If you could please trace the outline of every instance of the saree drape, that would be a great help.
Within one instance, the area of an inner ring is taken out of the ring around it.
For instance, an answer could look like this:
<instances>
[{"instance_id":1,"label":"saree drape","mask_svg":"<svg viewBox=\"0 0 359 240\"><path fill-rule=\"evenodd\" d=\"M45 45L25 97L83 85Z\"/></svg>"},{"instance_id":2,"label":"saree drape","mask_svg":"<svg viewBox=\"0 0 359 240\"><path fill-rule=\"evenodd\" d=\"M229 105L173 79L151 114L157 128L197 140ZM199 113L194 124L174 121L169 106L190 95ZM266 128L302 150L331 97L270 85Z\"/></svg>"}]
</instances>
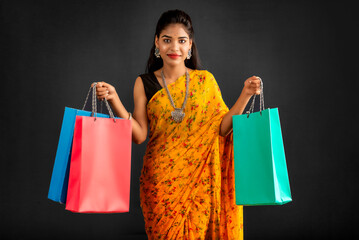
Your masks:
<instances>
[{"instance_id":1,"label":"saree drape","mask_svg":"<svg viewBox=\"0 0 359 240\"><path fill-rule=\"evenodd\" d=\"M222 240L231 239L243 239L243 207L235 205L233 153L233 138L231 133L224 138L219 135L221 121L224 115L229 111L222 98L221 92L215 79L211 73L205 70L191 70L190 75L188 100L184 111L185 116L182 122L177 123L172 120L170 112L174 110L164 88L160 90L148 101L147 110L150 131L149 140L146 150L140 180L140 196L146 231L149 239L218 239ZM186 78L184 74L168 87L176 106L181 107L184 100L186 85Z\"/></svg>"}]
</instances>

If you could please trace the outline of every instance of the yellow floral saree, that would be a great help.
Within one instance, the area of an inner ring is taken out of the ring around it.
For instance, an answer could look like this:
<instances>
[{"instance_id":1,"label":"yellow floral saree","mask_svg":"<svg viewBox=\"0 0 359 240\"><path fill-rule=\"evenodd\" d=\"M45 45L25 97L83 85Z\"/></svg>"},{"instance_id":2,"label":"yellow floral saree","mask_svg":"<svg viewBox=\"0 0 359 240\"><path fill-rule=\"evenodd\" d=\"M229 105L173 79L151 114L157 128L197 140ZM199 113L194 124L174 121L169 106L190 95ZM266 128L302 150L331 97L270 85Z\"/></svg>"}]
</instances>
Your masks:
<instances>
[{"instance_id":1,"label":"yellow floral saree","mask_svg":"<svg viewBox=\"0 0 359 240\"><path fill-rule=\"evenodd\" d=\"M147 109L150 131L150 137L147 147L140 179L140 191L141 205L144 217L146 232L150 240L157 239L218 239L222 240L231 239L243 239L243 207L235 205L233 154L232 133L225 137L219 136L220 126L223 116L229 111L223 100L217 82L211 73L205 70L194 70L189 73L190 77L188 99L184 110L185 116L182 122L178 123L174 122L171 117L172 107L164 87L158 91L148 102ZM181 107L185 97L186 79L184 74L168 87L176 106Z\"/></svg>"}]
</instances>

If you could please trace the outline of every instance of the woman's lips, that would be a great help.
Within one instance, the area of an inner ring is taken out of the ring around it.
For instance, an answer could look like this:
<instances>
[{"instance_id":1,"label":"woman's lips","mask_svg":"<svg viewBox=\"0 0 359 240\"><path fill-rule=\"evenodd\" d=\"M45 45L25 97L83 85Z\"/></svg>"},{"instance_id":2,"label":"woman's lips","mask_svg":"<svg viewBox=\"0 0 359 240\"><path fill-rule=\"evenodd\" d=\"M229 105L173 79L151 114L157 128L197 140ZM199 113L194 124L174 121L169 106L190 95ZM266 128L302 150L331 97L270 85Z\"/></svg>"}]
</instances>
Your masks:
<instances>
[{"instance_id":1,"label":"woman's lips","mask_svg":"<svg viewBox=\"0 0 359 240\"><path fill-rule=\"evenodd\" d=\"M180 56L181 58L181 55L173 54L167 54L170 58L175 59L179 58Z\"/></svg>"}]
</instances>

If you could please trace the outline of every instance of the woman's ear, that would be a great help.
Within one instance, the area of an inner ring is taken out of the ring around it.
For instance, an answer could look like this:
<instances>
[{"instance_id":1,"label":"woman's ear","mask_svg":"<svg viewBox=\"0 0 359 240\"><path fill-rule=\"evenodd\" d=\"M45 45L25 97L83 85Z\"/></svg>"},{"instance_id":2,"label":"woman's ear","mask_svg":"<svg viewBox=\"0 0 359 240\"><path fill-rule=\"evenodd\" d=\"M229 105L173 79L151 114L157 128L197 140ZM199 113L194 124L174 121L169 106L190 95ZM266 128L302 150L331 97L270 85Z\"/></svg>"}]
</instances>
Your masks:
<instances>
[{"instance_id":1,"label":"woman's ear","mask_svg":"<svg viewBox=\"0 0 359 240\"><path fill-rule=\"evenodd\" d=\"M190 39L189 42L190 49L192 49L192 39Z\"/></svg>"},{"instance_id":2,"label":"woman's ear","mask_svg":"<svg viewBox=\"0 0 359 240\"><path fill-rule=\"evenodd\" d=\"M155 45L157 49L158 47L158 38L159 37L155 36Z\"/></svg>"}]
</instances>

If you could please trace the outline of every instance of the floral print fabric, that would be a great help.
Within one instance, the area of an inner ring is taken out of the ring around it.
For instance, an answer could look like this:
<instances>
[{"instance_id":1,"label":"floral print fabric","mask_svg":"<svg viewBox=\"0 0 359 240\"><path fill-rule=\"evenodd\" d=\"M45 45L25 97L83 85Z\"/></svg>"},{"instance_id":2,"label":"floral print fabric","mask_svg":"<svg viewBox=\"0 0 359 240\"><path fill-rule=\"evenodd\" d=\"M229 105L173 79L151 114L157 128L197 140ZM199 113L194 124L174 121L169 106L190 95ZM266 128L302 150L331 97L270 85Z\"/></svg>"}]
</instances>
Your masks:
<instances>
[{"instance_id":1,"label":"floral print fabric","mask_svg":"<svg viewBox=\"0 0 359 240\"><path fill-rule=\"evenodd\" d=\"M190 75L188 100L184 110L185 116L181 123L174 122L171 117L172 106L164 88L158 91L150 100L147 105L147 109L150 131L150 137L147 147L140 179L140 196L146 231L149 239L181 239L185 240L200 239L243 239L243 207L235 204L232 132L224 138L219 135L220 126L223 116L229 111L223 100L217 82L211 73L205 70L191 70ZM186 79L184 74L168 87L176 106L181 107L185 97Z\"/></svg>"}]
</instances>

